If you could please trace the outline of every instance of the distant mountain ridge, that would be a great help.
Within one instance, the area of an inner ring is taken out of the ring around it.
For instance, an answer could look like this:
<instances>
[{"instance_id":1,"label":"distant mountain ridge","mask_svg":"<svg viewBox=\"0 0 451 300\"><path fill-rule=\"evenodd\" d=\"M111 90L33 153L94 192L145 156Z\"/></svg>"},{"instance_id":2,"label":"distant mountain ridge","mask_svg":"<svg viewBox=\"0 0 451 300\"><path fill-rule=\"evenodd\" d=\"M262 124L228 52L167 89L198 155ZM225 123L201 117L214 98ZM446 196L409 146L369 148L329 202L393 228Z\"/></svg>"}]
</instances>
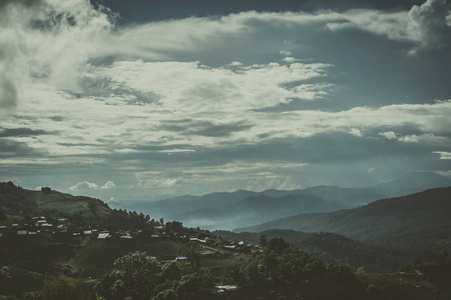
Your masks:
<instances>
[{"instance_id":1,"label":"distant mountain ridge","mask_svg":"<svg viewBox=\"0 0 451 300\"><path fill-rule=\"evenodd\" d=\"M451 180L434 172L424 171L425 172L418 171L412 172L401 177L367 188L370 191L374 193L384 195L387 197L395 197L412 194L429 189L443 187L447 187L451 186Z\"/></svg>"},{"instance_id":2,"label":"distant mountain ridge","mask_svg":"<svg viewBox=\"0 0 451 300\"><path fill-rule=\"evenodd\" d=\"M289 229L306 232L327 232L341 234L347 237L367 243L385 246L410 247L433 249L439 249L447 245L451 245L451 187L426 190L420 193L394 198L390 198L379 200L358 208L341 210L328 213L320 213L302 214L264 223L259 225L243 228L236 228L236 233L245 231L256 232L272 229Z\"/></svg>"},{"instance_id":3,"label":"distant mountain ridge","mask_svg":"<svg viewBox=\"0 0 451 300\"><path fill-rule=\"evenodd\" d=\"M326 201L337 209L358 207L372 202L376 200L419 192L431 188L451 186L451 180L434 172L413 172L396 179L370 187L354 188L344 188L332 186L318 186L295 190L279 190L271 189L260 192L256 192L241 190L229 193L225 192L208 194L201 196L194 196L188 195L152 202L137 203L122 207L126 209L140 211L153 217L163 217L167 219L181 221L190 226L199 226L210 229L232 229L229 225L235 222L235 227L248 226L251 219L240 212L234 206L251 197L265 196L276 199L289 195L295 196L306 195L314 196ZM250 209L261 213L270 220L275 220L284 214L266 216L254 201L254 208L249 208L251 201L242 209ZM318 202L317 210L304 210L303 213L331 211L328 209L324 210ZM297 209L291 209L292 216L301 212ZM282 202L276 207L281 210ZM290 211L288 204L286 209ZM226 215L230 215L227 221ZM243 221L243 217L248 218ZM256 217L253 221L257 221Z\"/></svg>"},{"instance_id":4,"label":"distant mountain ridge","mask_svg":"<svg viewBox=\"0 0 451 300\"><path fill-rule=\"evenodd\" d=\"M307 195L289 195L274 198L264 195L253 196L236 203L221 207L200 209L195 211L167 217L167 219L182 221L185 225L192 226L202 226L206 229L215 229L219 228L226 229L232 229L243 224L251 225L258 223L262 220L272 220L293 215L294 213L323 212L334 211L343 207L338 204L333 202L329 202L315 196Z\"/></svg>"}]
</instances>

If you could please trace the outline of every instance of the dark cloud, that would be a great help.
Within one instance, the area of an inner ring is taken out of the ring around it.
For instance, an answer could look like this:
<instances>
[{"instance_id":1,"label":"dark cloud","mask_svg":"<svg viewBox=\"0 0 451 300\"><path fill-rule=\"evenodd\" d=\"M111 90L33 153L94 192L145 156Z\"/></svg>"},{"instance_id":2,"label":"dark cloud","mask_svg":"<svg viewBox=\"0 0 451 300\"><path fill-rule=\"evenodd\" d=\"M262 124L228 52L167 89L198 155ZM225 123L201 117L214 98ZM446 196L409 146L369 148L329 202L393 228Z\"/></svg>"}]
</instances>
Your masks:
<instances>
[{"instance_id":1,"label":"dark cloud","mask_svg":"<svg viewBox=\"0 0 451 300\"><path fill-rule=\"evenodd\" d=\"M160 124L157 129L162 130L171 131L181 133L185 135L192 135L212 137L227 137L236 132L244 131L249 129L253 126L242 122L238 122L221 124L216 124L209 121L202 121L187 119L183 120L171 121L165 121Z\"/></svg>"},{"instance_id":2,"label":"dark cloud","mask_svg":"<svg viewBox=\"0 0 451 300\"><path fill-rule=\"evenodd\" d=\"M48 118L54 121L59 122L64 121L65 118L61 116L53 116Z\"/></svg>"},{"instance_id":3,"label":"dark cloud","mask_svg":"<svg viewBox=\"0 0 451 300\"><path fill-rule=\"evenodd\" d=\"M99 100L104 101L106 95L115 95L128 100L125 104L136 105L142 105L154 103L157 103L160 98L156 93L150 92L144 92L127 87L121 85L120 83L114 82L109 78L105 77L95 78L88 77L90 78L85 77L80 80L80 84L83 90L82 94L71 93L76 97L87 96L91 96L98 97ZM112 105L117 105L118 103L111 102Z\"/></svg>"},{"instance_id":4,"label":"dark cloud","mask_svg":"<svg viewBox=\"0 0 451 300\"><path fill-rule=\"evenodd\" d=\"M0 9L4 8L7 5L23 5L28 7L38 5L42 3L44 1L40 0L0 0Z\"/></svg>"},{"instance_id":5,"label":"dark cloud","mask_svg":"<svg viewBox=\"0 0 451 300\"><path fill-rule=\"evenodd\" d=\"M37 156L42 157L43 153L39 151L28 146L27 144L10 140L0 139L0 158L11 158L24 157Z\"/></svg>"},{"instance_id":6,"label":"dark cloud","mask_svg":"<svg viewBox=\"0 0 451 300\"><path fill-rule=\"evenodd\" d=\"M416 30L420 31L424 40L424 47L433 48L442 48L451 46L451 29L450 24L447 23L447 18L450 13L450 5L445 0L429 0L421 6L417 5L413 6L409 13L409 17L417 26Z\"/></svg>"},{"instance_id":7,"label":"dark cloud","mask_svg":"<svg viewBox=\"0 0 451 300\"><path fill-rule=\"evenodd\" d=\"M399 136L418 133L414 125L397 128L385 128L381 131L375 130L362 137L342 132L323 133L308 137L295 139L275 139L258 144L218 143L216 147L195 147L183 144L167 146L141 146L133 148L137 152L123 153L115 153L111 160L118 161L136 161L140 163L147 162L151 164L155 162L165 163L169 162L178 164L183 163L194 166L219 165L234 161L288 163L307 163L313 166L320 165L327 165L368 163L372 161L399 160L413 169L415 165L420 169L432 169L437 168L437 164L441 164L440 170L449 167L451 160L447 166L443 161L438 161L436 155L432 154L433 151L451 151L451 147L446 145L439 146L418 142L404 142L397 139L388 139L377 134L392 129ZM191 150L192 152L169 153L165 152L172 149Z\"/></svg>"},{"instance_id":8,"label":"dark cloud","mask_svg":"<svg viewBox=\"0 0 451 300\"><path fill-rule=\"evenodd\" d=\"M194 16L199 16L224 15L246 11L271 11L275 12L296 11L316 11L322 9L326 9L343 10L355 8L368 8L388 10L408 8L415 4L419 5L424 2L420 0L346 0L280 0L276 1L270 0L231 0L227 1L215 0L198 0L194 1L176 0L159 0L151 1L131 0L127 1L105 0L91 0L95 5L102 4L110 8L114 11L120 13L122 22L127 23L141 22L150 20L179 19Z\"/></svg>"},{"instance_id":9,"label":"dark cloud","mask_svg":"<svg viewBox=\"0 0 451 300\"><path fill-rule=\"evenodd\" d=\"M361 137L342 132L318 134L310 137L294 139L276 139L263 143L251 145L239 145L221 148L209 149L205 149L199 157L208 160L213 160L218 157L230 159L230 160L280 162L305 163L316 165L359 162L369 161L375 158L394 158L400 159L411 158L410 163L415 164L421 164L424 157L433 157L431 153L437 149L437 146L424 143L411 143L399 141L395 139L388 140L380 136ZM451 147L447 146L443 151L451 151ZM417 162L414 158L418 158Z\"/></svg>"},{"instance_id":10,"label":"dark cloud","mask_svg":"<svg viewBox=\"0 0 451 300\"><path fill-rule=\"evenodd\" d=\"M25 137L32 136L30 137L41 135L53 134L54 133L42 130L35 130L27 128L16 128L8 129L0 128L0 138L9 137Z\"/></svg>"}]
</instances>

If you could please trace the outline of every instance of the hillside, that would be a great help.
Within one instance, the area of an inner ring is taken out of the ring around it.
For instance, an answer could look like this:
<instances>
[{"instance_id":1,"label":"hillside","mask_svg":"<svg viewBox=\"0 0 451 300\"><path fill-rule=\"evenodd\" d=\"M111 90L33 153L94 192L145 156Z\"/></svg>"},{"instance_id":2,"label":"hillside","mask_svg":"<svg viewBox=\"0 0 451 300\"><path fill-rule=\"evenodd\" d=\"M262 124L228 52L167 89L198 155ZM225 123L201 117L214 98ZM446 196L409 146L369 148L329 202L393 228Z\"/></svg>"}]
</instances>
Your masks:
<instances>
[{"instance_id":1,"label":"hillside","mask_svg":"<svg viewBox=\"0 0 451 300\"><path fill-rule=\"evenodd\" d=\"M27 190L15 185L11 182L2 182L0 185L0 205L5 213L9 215L24 216L36 216L43 215L56 217L69 214L80 214L86 217L95 217L102 218L107 216L111 213L111 209L105 203L98 199L82 196L75 196L58 192L48 188L44 188L38 191Z\"/></svg>"},{"instance_id":2,"label":"hillside","mask_svg":"<svg viewBox=\"0 0 451 300\"><path fill-rule=\"evenodd\" d=\"M439 188L429 190L419 193L401 197L379 200L359 208L337 211L329 213L303 214L265 223L255 226L236 229L237 232L245 231L258 232L275 228L311 232L330 232L344 235L350 238L371 244L404 248L414 247L440 251L444 246L450 244L451 228L451 188Z\"/></svg>"},{"instance_id":3,"label":"hillside","mask_svg":"<svg viewBox=\"0 0 451 300\"><path fill-rule=\"evenodd\" d=\"M327 233L308 233L290 230L278 229L274 229L256 233L252 232L243 232L237 233L220 230L212 233L224 239L238 242L243 241L246 243L258 244L263 234L268 240L275 238L282 238L293 246L301 249L317 256L323 260L336 265L346 265L351 267L355 270L363 270L367 272L390 272L397 271L401 265L405 264L413 260L415 256L402 251L397 251L390 248L370 245L350 239L342 235Z\"/></svg>"},{"instance_id":4,"label":"hillside","mask_svg":"<svg viewBox=\"0 0 451 300\"><path fill-rule=\"evenodd\" d=\"M170 220L177 220L183 222L185 225L194 227L199 226L206 229L219 229L230 230L238 226L248 226L270 220L275 220L282 217L290 216L297 213L320 212L334 211L342 207L336 203L328 202L318 197L307 195L287 195L280 197L274 198L263 195L250 197L235 204L217 208L215 207L198 210L197 211L166 217Z\"/></svg>"},{"instance_id":5,"label":"hillside","mask_svg":"<svg viewBox=\"0 0 451 300\"><path fill-rule=\"evenodd\" d=\"M367 299L375 291L384 293L386 297L376 299L391 299L403 295L400 299L425 299L424 295L435 295L429 299L446 299L448 280L441 280L440 275L449 275L448 257L437 256L438 265L434 270L427 261L421 266L428 278L421 280L422 290L415 290L420 278L416 275L396 273L386 274L372 274L359 272L392 272L398 270L399 266L414 259L413 252L399 251L352 240L342 235L327 233L305 233L288 230L271 230L260 233L215 232L221 239L204 230L183 227L181 223L157 221L138 213L119 210L111 210L100 200L63 194L46 188L39 191L28 191L9 183L4 183L1 190L2 210L8 213L8 219L0 221L8 225L0 227L0 267L7 266L10 276L0 278L0 294L22 297L24 292L42 290L45 281L55 280L57 274L64 274L89 287L93 299L96 293L109 299L124 299L125 297L112 297L114 283L107 278L123 273L114 270L113 260L137 251L146 251L146 255L155 256L159 270L158 285L150 293L154 295L161 291L173 288L180 296L191 290L187 285L195 287L192 299L272 299L276 296L297 299L306 299L314 297L321 299ZM298 216L328 216L340 213L354 213L370 208L366 213L367 220L372 215L384 222L416 216L417 225L407 225L417 230L434 217L447 229L449 225L444 219L444 215L449 215L450 188L431 190L406 197L380 200L361 208L324 213L308 214ZM235 213L260 213L274 216L278 213L291 213L284 207L308 209L328 209L334 204L313 196L303 195L290 195L278 197L260 196L246 198L235 205ZM215 284L241 285L240 289L231 294L217 295L204 293ZM67 213L69 219L61 218L49 228L34 224L40 219ZM268 237L266 247L255 247L262 233ZM186 254L189 261L179 263L174 257ZM84 216L76 227L72 221L74 216ZM418 223L418 211L422 211L427 218ZM413 238L420 242L424 241L424 236L417 232ZM416 263L406 269L411 273L418 267ZM391 239L391 231L387 230L381 235ZM365 223L357 215L352 216L361 225ZM329 226L338 226L337 220L332 220ZM424 201L431 207L430 212L425 209ZM17 220L17 224L8 224L12 219ZM393 224L393 228L400 230L399 224ZM351 266L357 273L342 265ZM281 237L292 244L292 249ZM109 217L101 219L102 213ZM434 231L431 237L438 237ZM60 231L60 226L68 228ZM134 267L132 273L139 269ZM29 217L38 214L36 218ZM403 229L402 233L410 231Z\"/></svg>"}]
</instances>

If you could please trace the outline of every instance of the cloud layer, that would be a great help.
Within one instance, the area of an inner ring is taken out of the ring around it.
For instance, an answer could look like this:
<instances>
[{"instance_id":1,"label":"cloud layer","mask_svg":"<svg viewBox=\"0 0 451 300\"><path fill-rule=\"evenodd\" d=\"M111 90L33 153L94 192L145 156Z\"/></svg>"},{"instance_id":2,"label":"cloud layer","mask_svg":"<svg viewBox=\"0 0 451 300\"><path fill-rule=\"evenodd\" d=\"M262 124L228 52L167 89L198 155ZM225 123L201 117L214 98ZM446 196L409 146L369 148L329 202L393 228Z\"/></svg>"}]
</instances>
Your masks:
<instances>
[{"instance_id":1,"label":"cloud layer","mask_svg":"<svg viewBox=\"0 0 451 300\"><path fill-rule=\"evenodd\" d=\"M212 192L220 190L281 188L290 189L316 184L363 185L418 169L449 172L451 93L444 66L450 61L451 21L449 8L443 1L431 0L405 11L387 11L364 9L342 11L296 12L263 12L249 11L221 16L199 17L118 25L117 14L102 6L95 8L86 0L2 2L0 12L0 165L5 171L3 179L16 178L33 186L44 186L109 198L115 193L120 199L132 194L137 198L159 198L169 195Z\"/></svg>"}]
</instances>

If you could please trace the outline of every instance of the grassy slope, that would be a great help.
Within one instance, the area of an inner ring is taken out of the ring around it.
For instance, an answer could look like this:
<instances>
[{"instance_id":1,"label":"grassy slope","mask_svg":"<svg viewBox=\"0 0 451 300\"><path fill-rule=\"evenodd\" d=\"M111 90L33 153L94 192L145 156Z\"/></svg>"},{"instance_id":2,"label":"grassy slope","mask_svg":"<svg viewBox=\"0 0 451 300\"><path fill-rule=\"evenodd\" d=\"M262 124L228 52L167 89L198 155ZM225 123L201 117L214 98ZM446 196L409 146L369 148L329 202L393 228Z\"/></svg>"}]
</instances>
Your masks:
<instances>
[{"instance_id":1,"label":"grassy slope","mask_svg":"<svg viewBox=\"0 0 451 300\"><path fill-rule=\"evenodd\" d=\"M75 196L68 194L58 192L53 190L49 193L44 193L41 191L35 191L11 187L2 185L4 186L0 186L0 204L9 215L17 216L24 212L33 215L45 214L47 216L56 216L60 213L67 214L81 214L86 217L92 216L101 217L107 216L111 210L105 203L97 199L81 196Z\"/></svg>"}]
</instances>

